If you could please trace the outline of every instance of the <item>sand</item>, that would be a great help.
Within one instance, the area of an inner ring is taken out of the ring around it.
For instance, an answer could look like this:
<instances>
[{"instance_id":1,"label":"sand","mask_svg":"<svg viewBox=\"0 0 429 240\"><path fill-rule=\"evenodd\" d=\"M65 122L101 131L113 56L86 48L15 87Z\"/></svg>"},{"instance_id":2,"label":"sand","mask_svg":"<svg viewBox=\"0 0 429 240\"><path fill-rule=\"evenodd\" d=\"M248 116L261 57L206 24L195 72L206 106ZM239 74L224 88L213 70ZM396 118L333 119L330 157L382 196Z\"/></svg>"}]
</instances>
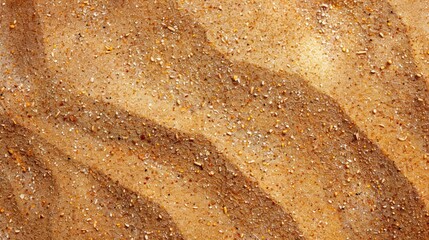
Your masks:
<instances>
[{"instance_id":1,"label":"sand","mask_svg":"<svg viewBox=\"0 0 429 240\"><path fill-rule=\"evenodd\" d=\"M424 0L351 1L199 1L124 1L11 1L0 0L0 211L0 239L429 239L429 71L429 8Z\"/></svg>"}]
</instances>

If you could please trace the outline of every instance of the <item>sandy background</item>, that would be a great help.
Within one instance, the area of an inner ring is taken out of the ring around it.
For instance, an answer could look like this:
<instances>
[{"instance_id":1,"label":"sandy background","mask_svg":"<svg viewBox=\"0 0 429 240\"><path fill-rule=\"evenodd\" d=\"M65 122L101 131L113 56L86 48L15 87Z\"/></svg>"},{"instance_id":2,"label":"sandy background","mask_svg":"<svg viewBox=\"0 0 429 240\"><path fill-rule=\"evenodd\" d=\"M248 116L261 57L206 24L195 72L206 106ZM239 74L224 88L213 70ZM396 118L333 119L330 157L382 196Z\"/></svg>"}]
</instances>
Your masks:
<instances>
[{"instance_id":1,"label":"sandy background","mask_svg":"<svg viewBox=\"0 0 429 240\"><path fill-rule=\"evenodd\" d=\"M429 6L425 0L345 1L211 1L124 1L11 1L0 0L0 239L429 239L429 81Z\"/></svg>"}]
</instances>

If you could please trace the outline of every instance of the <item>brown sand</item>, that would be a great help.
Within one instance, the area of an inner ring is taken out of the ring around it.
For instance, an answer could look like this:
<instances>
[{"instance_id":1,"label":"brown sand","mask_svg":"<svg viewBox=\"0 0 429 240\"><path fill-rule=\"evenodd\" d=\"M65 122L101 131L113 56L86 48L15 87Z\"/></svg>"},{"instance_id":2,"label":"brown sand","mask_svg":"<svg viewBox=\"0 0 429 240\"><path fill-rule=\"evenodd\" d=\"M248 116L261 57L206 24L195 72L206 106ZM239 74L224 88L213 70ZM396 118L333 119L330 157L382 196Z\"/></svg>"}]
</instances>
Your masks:
<instances>
[{"instance_id":1,"label":"brown sand","mask_svg":"<svg viewBox=\"0 0 429 240\"><path fill-rule=\"evenodd\" d=\"M213 1L41 1L0 1L1 120L0 137L0 239L401 239L429 239L429 97L427 77L428 59L428 11L424 1Z\"/></svg>"}]
</instances>

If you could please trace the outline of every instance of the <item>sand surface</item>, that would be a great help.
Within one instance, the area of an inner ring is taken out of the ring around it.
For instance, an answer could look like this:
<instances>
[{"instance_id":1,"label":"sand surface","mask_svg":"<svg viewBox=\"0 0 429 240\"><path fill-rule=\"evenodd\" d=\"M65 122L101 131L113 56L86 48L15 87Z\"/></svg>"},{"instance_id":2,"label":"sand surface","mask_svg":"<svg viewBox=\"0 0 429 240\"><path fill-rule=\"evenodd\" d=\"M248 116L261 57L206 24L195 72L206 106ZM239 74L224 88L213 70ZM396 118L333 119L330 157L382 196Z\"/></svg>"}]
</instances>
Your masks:
<instances>
[{"instance_id":1,"label":"sand surface","mask_svg":"<svg viewBox=\"0 0 429 240\"><path fill-rule=\"evenodd\" d=\"M0 0L0 239L328 239L429 239L429 5L426 0L341 1L225 0L104 0L94 1Z\"/></svg>"}]
</instances>

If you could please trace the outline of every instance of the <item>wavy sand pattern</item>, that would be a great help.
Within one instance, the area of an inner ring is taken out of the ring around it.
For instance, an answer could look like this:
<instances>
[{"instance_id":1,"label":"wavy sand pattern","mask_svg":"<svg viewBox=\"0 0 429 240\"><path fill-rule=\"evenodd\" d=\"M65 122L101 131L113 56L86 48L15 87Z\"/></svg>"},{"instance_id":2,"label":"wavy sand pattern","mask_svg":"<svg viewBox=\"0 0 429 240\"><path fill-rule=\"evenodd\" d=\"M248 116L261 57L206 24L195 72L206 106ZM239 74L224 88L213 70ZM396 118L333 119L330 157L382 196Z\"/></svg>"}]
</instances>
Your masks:
<instances>
[{"instance_id":1,"label":"wavy sand pattern","mask_svg":"<svg viewBox=\"0 0 429 240\"><path fill-rule=\"evenodd\" d=\"M2 0L0 6L1 119L0 138L0 239L83 239L425 239L429 238L429 144L427 61L427 12L422 1L416 1L411 5L398 0L380 1L146 1L6 1ZM422 23L418 28L410 25L415 21Z\"/></svg>"}]
</instances>

